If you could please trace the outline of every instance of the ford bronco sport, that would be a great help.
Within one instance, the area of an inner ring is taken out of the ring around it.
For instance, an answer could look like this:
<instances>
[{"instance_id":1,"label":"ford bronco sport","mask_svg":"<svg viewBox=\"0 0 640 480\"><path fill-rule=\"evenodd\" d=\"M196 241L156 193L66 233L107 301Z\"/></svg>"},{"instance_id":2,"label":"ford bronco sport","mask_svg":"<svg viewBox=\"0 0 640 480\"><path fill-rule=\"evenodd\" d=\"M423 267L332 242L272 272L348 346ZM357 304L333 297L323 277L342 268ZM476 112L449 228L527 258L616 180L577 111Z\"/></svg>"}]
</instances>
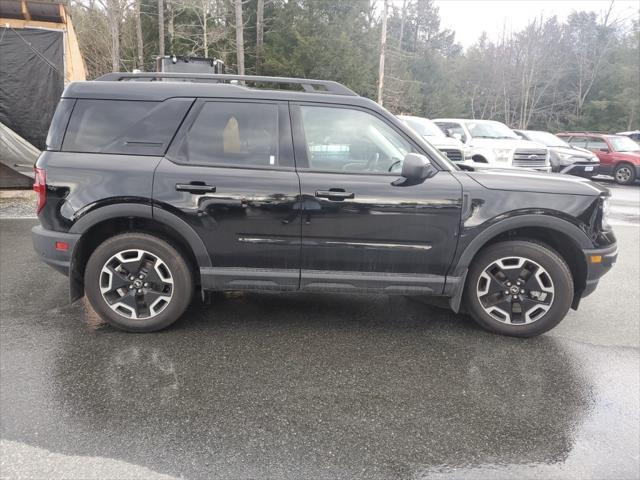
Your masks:
<instances>
[{"instance_id":1,"label":"ford bronco sport","mask_svg":"<svg viewBox=\"0 0 640 480\"><path fill-rule=\"evenodd\" d=\"M446 297L455 313L464 309L484 328L506 335L533 336L551 329L585 296L594 291L600 277L612 267L617 255L615 236L606 221L607 189L581 178L522 171L475 171L470 167L459 168L388 111L337 83L315 80L244 76L141 73L114 73L95 81L71 83L65 90L50 127L46 148L35 165L39 225L32 230L35 249L47 263L69 276L72 302L85 294L98 314L114 327L143 333L168 327L182 315L195 292L238 290L269 291L361 292Z\"/></svg>"}]
</instances>

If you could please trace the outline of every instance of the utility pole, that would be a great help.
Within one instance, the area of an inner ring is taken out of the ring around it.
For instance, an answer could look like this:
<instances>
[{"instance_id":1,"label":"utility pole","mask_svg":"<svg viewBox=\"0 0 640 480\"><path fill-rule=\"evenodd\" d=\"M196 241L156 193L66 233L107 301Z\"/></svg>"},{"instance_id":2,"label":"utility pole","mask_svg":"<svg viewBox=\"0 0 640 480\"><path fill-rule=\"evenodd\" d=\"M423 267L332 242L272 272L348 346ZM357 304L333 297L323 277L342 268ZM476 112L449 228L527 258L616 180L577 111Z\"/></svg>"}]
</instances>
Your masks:
<instances>
[{"instance_id":1,"label":"utility pole","mask_svg":"<svg viewBox=\"0 0 640 480\"><path fill-rule=\"evenodd\" d=\"M264 39L264 27L263 23L264 15L264 0L258 0L257 4L256 37L256 74L260 75L261 69L262 55Z\"/></svg>"},{"instance_id":2,"label":"utility pole","mask_svg":"<svg viewBox=\"0 0 640 480\"><path fill-rule=\"evenodd\" d=\"M144 71L144 45L142 32L140 8L140 0L134 0L135 23L136 27L137 56L138 57L137 66L139 70Z\"/></svg>"},{"instance_id":3,"label":"utility pole","mask_svg":"<svg viewBox=\"0 0 640 480\"><path fill-rule=\"evenodd\" d=\"M378 102L382 107L383 103L383 96L384 76L385 54L386 42L387 24L387 20L388 0L384 0L382 16L381 34L380 41L380 52L379 67L378 90Z\"/></svg>"},{"instance_id":4,"label":"utility pole","mask_svg":"<svg viewBox=\"0 0 640 480\"><path fill-rule=\"evenodd\" d=\"M237 61L237 75L244 75L245 71L244 64L244 43L242 9L242 0L235 0L236 35Z\"/></svg>"},{"instance_id":5,"label":"utility pole","mask_svg":"<svg viewBox=\"0 0 640 480\"><path fill-rule=\"evenodd\" d=\"M158 17L159 39L159 53L160 57L165 55L165 43L164 20L164 5L163 0L158 0Z\"/></svg>"}]
</instances>

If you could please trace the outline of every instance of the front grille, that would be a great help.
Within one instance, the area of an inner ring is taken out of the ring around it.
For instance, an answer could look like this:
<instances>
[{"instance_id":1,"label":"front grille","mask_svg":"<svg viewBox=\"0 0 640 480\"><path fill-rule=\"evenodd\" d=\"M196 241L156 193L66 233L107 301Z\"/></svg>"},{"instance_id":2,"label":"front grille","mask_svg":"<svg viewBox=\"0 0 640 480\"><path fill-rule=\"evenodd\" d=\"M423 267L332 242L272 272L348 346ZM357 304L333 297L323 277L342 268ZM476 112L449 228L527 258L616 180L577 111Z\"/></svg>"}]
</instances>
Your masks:
<instances>
[{"instance_id":1,"label":"front grille","mask_svg":"<svg viewBox=\"0 0 640 480\"><path fill-rule=\"evenodd\" d=\"M450 160L455 162L462 161L463 159L463 154L461 150L457 149L440 149L442 153L444 153Z\"/></svg>"},{"instance_id":2,"label":"front grille","mask_svg":"<svg viewBox=\"0 0 640 480\"><path fill-rule=\"evenodd\" d=\"M527 168L539 168L547 165L547 151L543 149L516 149L514 153L513 166Z\"/></svg>"}]
</instances>

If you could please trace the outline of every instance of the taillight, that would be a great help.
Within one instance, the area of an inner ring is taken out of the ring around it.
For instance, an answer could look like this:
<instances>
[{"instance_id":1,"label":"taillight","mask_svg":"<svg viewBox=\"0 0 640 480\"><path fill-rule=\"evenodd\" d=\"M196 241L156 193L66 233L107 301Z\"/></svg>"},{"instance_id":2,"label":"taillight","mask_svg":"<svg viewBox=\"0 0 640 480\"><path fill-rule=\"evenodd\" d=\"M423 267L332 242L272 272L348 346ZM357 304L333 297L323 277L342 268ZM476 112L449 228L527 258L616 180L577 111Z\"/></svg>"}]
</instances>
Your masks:
<instances>
[{"instance_id":1,"label":"taillight","mask_svg":"<svg viewBox=\"0 0 640 480\"><path fill-rule=\"evenodd\" d=\"M46 170L38 167L34 167L34 174L35 172L33 189L36 193L36 214L40 213L46 202L47 191L46 186Z\"/></svg>"}]
</instances>

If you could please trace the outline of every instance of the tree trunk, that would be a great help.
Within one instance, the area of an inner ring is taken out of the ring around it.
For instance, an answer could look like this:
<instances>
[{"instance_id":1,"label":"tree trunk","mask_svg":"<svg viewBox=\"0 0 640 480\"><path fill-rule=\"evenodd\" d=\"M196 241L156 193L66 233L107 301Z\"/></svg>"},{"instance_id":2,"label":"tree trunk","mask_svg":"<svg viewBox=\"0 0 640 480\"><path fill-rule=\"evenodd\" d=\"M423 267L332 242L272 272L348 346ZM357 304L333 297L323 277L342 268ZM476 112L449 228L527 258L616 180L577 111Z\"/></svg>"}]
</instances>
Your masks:
<instances>
[{"instance_id":1,"label":"tree trunk","mask_svg":"<svg viewBox=\"0 0 640 480\"><path fill-rule=\"evenodd\" d=\"M208 41L207 18L207 3L206 5L207 0L202 0L202 10L203 18L202 22L203 28L203 41L204 57L208 59Z\"/></svg>"},{"instance_id":2,"label":"tree trunk","mask_svg":"<svg viewBox=\"0 0 640 480\"><path fill-rule=\"evenodd\" d=\"M379 68L378 89L378 93L377 100L382 107L383 103L384 74L385 52L386 44L387 22L387 11L388 7L387 0L384 0L382 15L381 35L380 40L380 51Z\"/></svg>"},{"instance_id":3,"label":"tree trunk","mask_svg":"<svg viewBox=\"0 0 640 480\"><path fill-rule=\"evenodd\" d=\"M403 0L402 10L401 17L401 22L399 36L398 45L400 50L402 51L404 33L405 25L406 14L407 4L407 0Z\"/></svg>"},{"instance_id":4,"label":"tree trunk","mask_svg":"<svg viewBox=\"0 0 640 480\"><path fill-rule=\"evenodd\" d=\"M175 17L173 0L166 0L168 17L168 24L167 28L169 37L169 54L172 55L174 50L175 29L174 26L174 15Z\"/></svg>"},{"instance_id":5,"label":"tree trunk","mask_svg":"<svg viewBox=\"0 0 640 480\"><path fill-rule=\"evenodd\" d=\"M236 39L237 61L237 72L240 76L245 74L244 56L244 39L242 11L242 0L235 0Z\"/></svg>"},{"instance_id":6,"label":"tree trunk","mask_svg":"<svg viewBox=\"0 0 640 480\"><path fill-rule=\"evenodd\" d=\"M257 3L256 33L256 74L260 74L261 70L262 55L264 35L264 26L263 22L264 14L264 0L258 0Z\"/></svg>"},{"instance_id":7,"label":"tree trunk","mask_svg":"<svg viewBox=\"0 0 640 480\"><path fill-rule=\"evenodd\" d=\"M158 0L158 19L159 41L159 55L164 57L165 53L165 36L164 27L165 29L164 22L164 5L163 0Z\"/></svg>"},{"instance_id":8,"label":"tree trunk","mask_svg":"<svg viewBox=\"0 0 640 480\"><path fill-rule=\"evenodd\" d=\"M110 8L109 19L112 41L111 57L112 59L112 72L118 72L120 68L120 41L119 37L120 31L120 15L119 0L109 0L108 4Z\"/></svg>"},{"instance_id":9,"label":"tree trunk","mask_svg":"<svg viewBox=\"0 0 640 480\"><path fill-rule=\"evenodd\" d=\"M143 41L141 20L140 7L140 0L135 0L134 4L135 14L136 31L137 49L137 59L138 57L137 65L140 70L144 72L144 48Z\"/></svg>"}]
</instances>

